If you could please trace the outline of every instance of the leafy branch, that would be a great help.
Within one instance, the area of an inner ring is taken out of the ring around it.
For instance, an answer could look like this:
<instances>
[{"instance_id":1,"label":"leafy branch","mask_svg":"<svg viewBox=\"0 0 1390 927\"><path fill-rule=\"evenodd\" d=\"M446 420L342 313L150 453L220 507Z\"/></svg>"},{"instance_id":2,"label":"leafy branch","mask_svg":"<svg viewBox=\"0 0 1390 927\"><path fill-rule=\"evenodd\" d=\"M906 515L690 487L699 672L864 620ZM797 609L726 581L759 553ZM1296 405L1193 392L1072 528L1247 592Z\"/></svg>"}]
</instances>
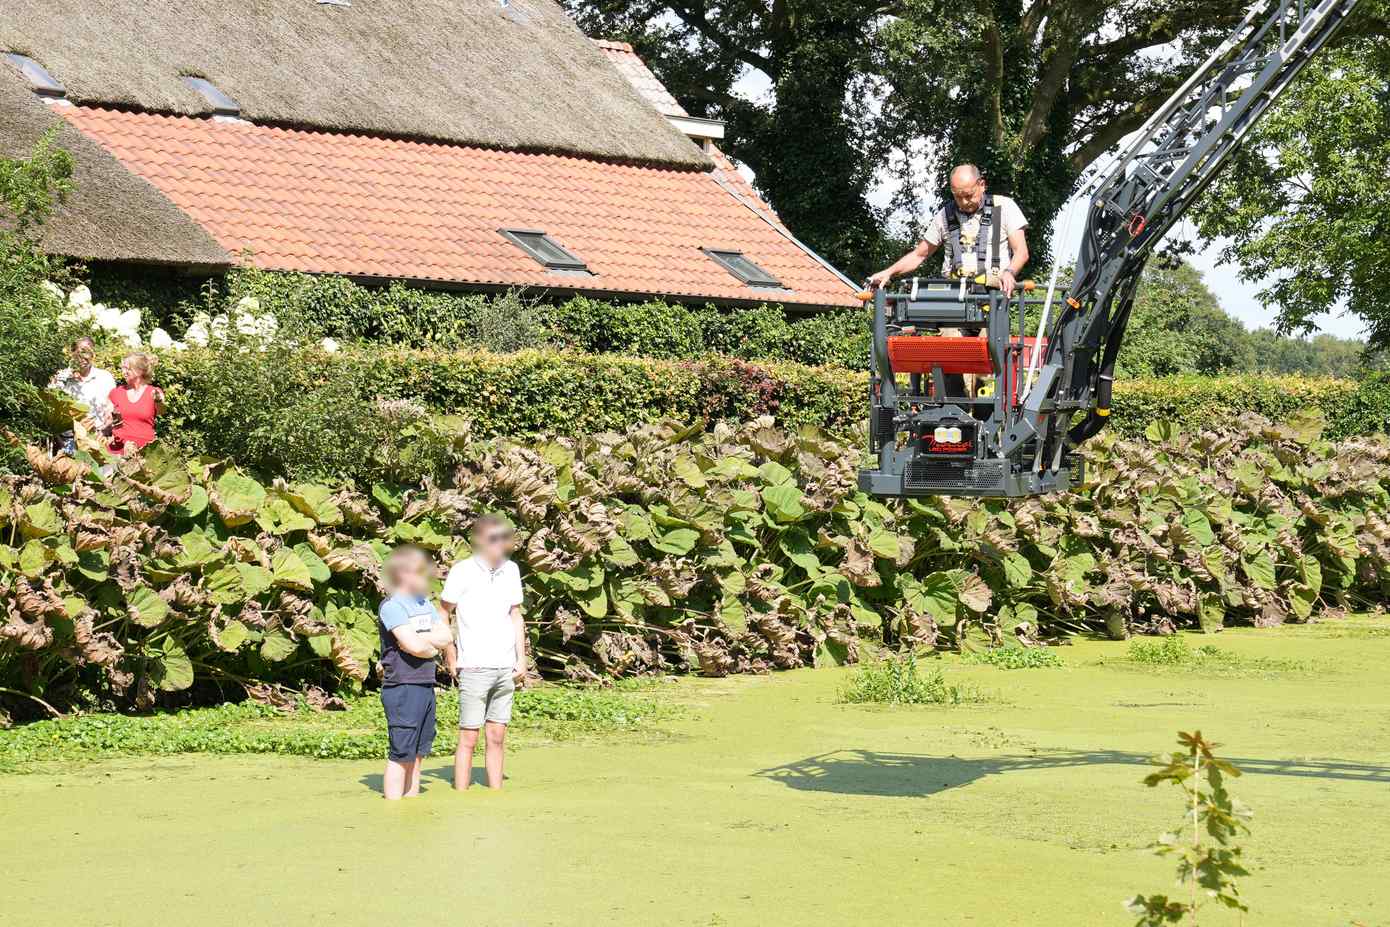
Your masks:
<instances>
[{"instance_id":1,"label":"leafy branch","mask_svg":"<svg viewBox=\"0 0 1390 927\"><path fill-rule=\"evenodd\" d=\"M1237 879L1248 874L1241 862L1242 850L1233 840L1250 831L1246 823L1253 813L1227 791L1224 778L1241 776L1239 768L1215 755L1216 745L1197 732L1179 732L1180 751L1174 751L1167 760L1155 759L1158 769L1145 777L1144 784L1150 787L1169 782L1183 791L1186 811L1181 829L1161 835L1152 848L1158 856L1177 856L1177 881L1180 888L1186 889L1187 901L1161 894L1137 895L1125 903L1128 910L1139 917L1135 927L1159 927L1166 924L1198 924L1198 911L1211 902L1244 914L1249 910L1239 894Z\"/></svg>"}]
</instances>

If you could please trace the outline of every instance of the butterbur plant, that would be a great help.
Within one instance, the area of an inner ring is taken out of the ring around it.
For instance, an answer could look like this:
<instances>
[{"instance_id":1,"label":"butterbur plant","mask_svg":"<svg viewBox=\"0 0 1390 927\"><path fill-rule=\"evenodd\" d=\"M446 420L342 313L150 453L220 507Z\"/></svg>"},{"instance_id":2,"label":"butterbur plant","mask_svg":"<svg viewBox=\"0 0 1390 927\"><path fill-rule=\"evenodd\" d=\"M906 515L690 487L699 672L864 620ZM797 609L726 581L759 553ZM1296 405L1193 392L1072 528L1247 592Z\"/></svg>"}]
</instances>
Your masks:
<instances>
[{"instance_id":1,"label":"butterbur plant","mask_svg":"<svg viewBox=\"0 0 1390 927\"><path fill-rule=\"evenodd\" d=\"M1139 917L1135 927L1152 927L1169 924L1198 924L1199 910L1212 903L1237 912L1242 924L1248 908L1239 894L1237 879L1248 874L1241 861L1242 851L1233 841L1250 831L1246 823L1253 813L1226 790L1225 777L1239 777L1240 769L1215 755L1217 745L1208 741L1198 732L1178 734L1180 748L1165 759L1154 760L1158 768L1143 779L1149 788L1168 782L1183 790L1186 815L1179 830L1163 834L1153 846L1156 855L1177 857L1177 884L1186 894L1186 899L1159 894L1137 895L1126 902L1126 909Z\"/></svg>"}]
</instances>

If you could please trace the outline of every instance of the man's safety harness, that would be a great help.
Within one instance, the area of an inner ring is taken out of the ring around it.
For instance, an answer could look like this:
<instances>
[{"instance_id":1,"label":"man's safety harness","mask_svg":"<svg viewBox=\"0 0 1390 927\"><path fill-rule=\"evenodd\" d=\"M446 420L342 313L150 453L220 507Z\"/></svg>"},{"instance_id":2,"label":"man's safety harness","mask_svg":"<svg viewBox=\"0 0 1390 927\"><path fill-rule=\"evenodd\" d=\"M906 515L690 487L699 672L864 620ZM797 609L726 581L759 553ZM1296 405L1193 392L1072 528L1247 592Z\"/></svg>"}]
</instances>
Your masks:
<instances>
[{"instance_id":1,"label":"man's safety harness","mask_svg":"<svg viewBox=\"0 0 1390 927\"><path fill-rule=\"evenodd\" d=\"M995 221L995 202L993 194L986 194L979 212L980 226L975 241L976 270L971 276L984 273L988 253L986 247L986 228L988 225L992 254L989 264L991 278L998 278L1001 267L1001 223ZM961 228L962 222L961 215L954 201L948 201L945 206L945 214L949 244L950 276L957 278L965 276Z\"/></svg>"}]
</instances>

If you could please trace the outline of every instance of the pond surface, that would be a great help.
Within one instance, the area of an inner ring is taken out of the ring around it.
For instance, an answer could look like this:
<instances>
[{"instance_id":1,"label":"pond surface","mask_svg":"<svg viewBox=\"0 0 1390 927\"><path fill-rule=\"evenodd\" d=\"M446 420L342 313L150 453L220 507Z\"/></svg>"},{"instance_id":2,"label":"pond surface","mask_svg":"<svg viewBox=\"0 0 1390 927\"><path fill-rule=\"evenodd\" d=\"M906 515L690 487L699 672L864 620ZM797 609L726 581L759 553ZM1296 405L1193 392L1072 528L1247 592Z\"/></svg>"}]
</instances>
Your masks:
<instances>
[{"instance_id":1,"label":"pond surface","mask_svg":"<svg viewBox=\"0 0 1390 927\"><path fill-rule=\"evenodd\" d=\"M1125 664L1126 645L1087 641L1063 650L1066 669L1012 670L946 665L948 679L973 683L994 695L989 703L948 708L891 709L837 705L835 692L849 670L805 671L762 678L680 682L680 696L694 705L665 736L521 746L510 757L505 791L454 793L448 757L428 762L425 795L397 806L379 800L379 763L205 756L110 761L0 779L0 841L7 863L0 924L155 925L660 925L926 924L937 925L1129 925L1120 902L1133 894L1171 891L1172 866L1143 849L1181 819L1176 789L1142 787L1145 757L1173 747L1177 730L1201 729L1247 772L1231 789L1255 810L1244 890L1258 925L1390 924L1385 823L1390 822L1390 636L1291 627L1280 631L1233 631L1203 640L1267 666L1303 661L1297 671L1147 669ZM1202 924L1236 923L1214 912Z\"/></svg>"}]
</instances>

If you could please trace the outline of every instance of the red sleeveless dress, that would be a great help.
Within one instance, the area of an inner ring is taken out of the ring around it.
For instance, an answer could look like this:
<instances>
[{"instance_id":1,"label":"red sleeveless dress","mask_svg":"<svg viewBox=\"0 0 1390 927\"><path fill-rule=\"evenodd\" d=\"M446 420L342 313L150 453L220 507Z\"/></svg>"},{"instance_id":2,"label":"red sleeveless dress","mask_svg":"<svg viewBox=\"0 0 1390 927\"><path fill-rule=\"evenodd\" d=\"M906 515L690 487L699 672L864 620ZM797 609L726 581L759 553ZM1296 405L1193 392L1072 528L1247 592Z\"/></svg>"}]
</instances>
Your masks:
<instances>
[{"instance_id":1,"label":"red sleeveless dress","mask_svg":"<svg viewBox=\"0 0 1390 927\"><path fill-rule=\"evenodd\" d=\"M120 417L121 424L114 429L110 446L112 453L123 455L134 449L142 448L155 439L155 426L156 410L153 387L147 384L137 400L131 401L124 386L119 385L109 393L109 399L115 411Z\"/></svg>"}]
</instances>

